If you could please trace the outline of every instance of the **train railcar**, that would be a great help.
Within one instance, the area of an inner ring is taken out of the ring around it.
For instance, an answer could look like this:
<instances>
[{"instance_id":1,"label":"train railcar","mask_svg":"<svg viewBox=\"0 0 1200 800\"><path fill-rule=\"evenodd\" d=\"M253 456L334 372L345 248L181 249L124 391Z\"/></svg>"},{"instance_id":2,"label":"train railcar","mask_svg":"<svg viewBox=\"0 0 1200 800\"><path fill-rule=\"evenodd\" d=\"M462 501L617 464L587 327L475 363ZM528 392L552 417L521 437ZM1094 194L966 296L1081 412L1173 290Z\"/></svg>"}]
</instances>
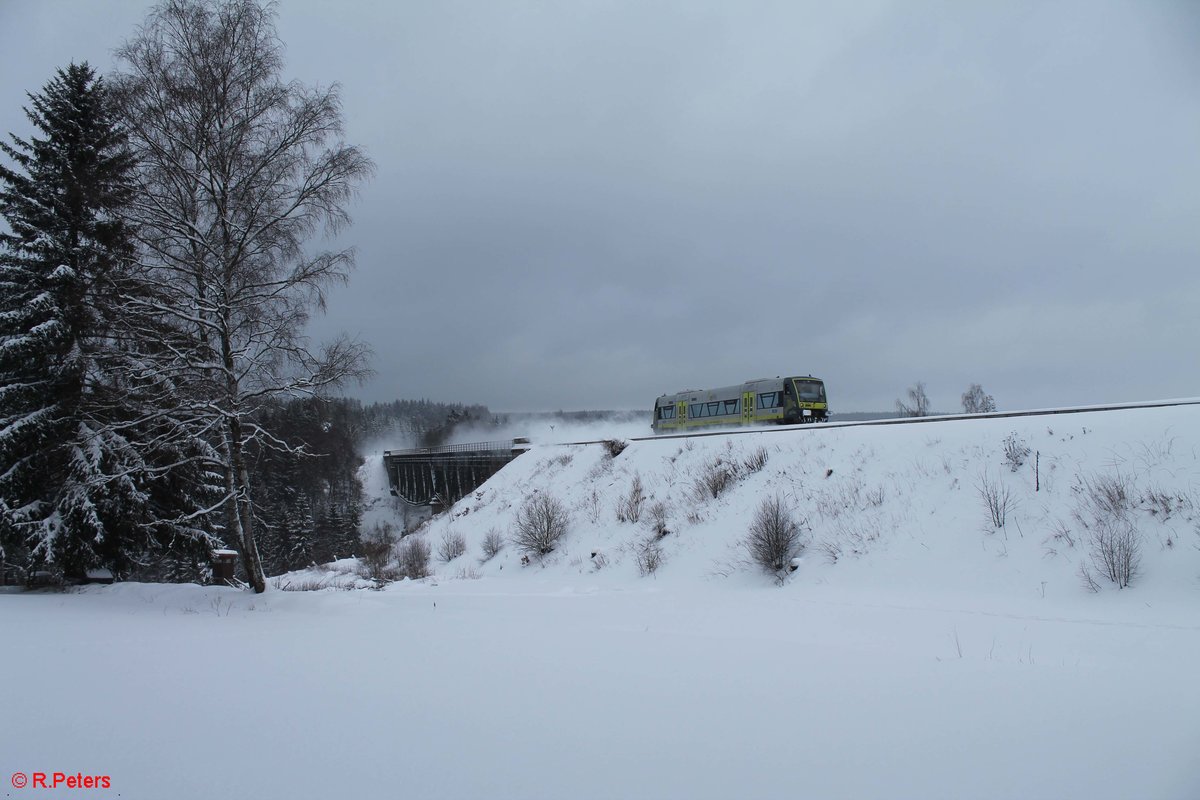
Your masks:
<instances>
[{"instance_id":1,"label":"train railcar","mask_svg":"<svg viewBox=\"0 0 1200 800\"><path fill-rule=\"evenodd\" d=\"M703 390L692 390L661 396L655 401L652 426L655 433L676 432L718 426L737 426L769 423L790 424L826 421L829 414L825 386L822 380L808 375L753 380L734 386Z\"/></svg>"}]
</instances>

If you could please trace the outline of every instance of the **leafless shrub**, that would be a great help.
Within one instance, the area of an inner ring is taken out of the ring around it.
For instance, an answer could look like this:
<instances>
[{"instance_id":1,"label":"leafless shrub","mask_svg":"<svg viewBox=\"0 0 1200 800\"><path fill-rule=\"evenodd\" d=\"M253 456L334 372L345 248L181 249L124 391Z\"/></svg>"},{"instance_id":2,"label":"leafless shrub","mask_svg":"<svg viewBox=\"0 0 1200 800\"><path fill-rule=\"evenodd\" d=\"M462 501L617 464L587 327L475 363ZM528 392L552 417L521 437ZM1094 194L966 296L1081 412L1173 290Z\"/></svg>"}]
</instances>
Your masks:
<instances>
[{"instance_id":1,"label":"leafless shrub","mask_svg":"<svg viewBox=\"0 0 1200 800\"><path fill-rule=\"evenodd\" d=\"M1141 538L1134 524L1126 517L1119 516L1098 520L1089 532L1089 555L1092 565L1102 576L1106 577L1120 588L1126 588L1137 575L1140 567L1141 553Z\"/></svg>"},{"instance_id":2,"label":"leafless shrub","mask_svg":"<svg viewBox=\"0 0 1200 800\"><path fill-rule=\"evenodd\" d=\"M488 531L483 540L482 546L483 556L482 562L489 561L497 555L503 548L505 543L502 535L497 529L493 528Z\"/></svg>"},{"instance_id":3,"label":"leafless shrub","mask_svg":"<svg viewBox=\"0 0 1200 800\"><path fill-rule=\"evenodd\" d=\"M416 580L426 577L430 574L429 569L429 563L431 556L431 548L428 542L421 537L409 536L401 544L398 555L399 571L405 577Z\"/></svg>"},{"instance_id":4,"label":"leafless shrub","mask_svg":"<svg viewBox=\"0 0 1200 800\"><path fill-rule=\"evenodd\" d=\"M646 500L643 484L639 474L635 474L628 495L619 498L616 511L617 521L622 522L630 522L637 523L640 519Z\"/></svg>"},{"instance_id":5,"label":"leafless shrub","mask_svg":"<svg viewBox=\"0 0 1200 800\"><path fill-rule=\"evenodd\" d=\"M1007 515L1015 505L1015 501L1007 487L998 480L991 479L986 472L981 475L976 487L986 507L992 527L998 529L1005 526Z\"/></svg>"},{"instance_id":6,"label":"leafless shrub","mask_svg":"<svg viewBox=\"0 0 1200 800\"><path fill-rule=\"evenodd\" d=\"M702 501L709 498L715 499L732 486L740 476L740 465L726 461L719 456L713 460L706 463L702 469L700 477L696 481L693 488L694 493L697 499Z\"/></svg>"},{"instance_id":7,"label":"leafless shrub","mask_svg":"<svg viewBox=\"0 0 1200 800\"><path fill-rule=\"evenodd\" d=\"M578 509L585 514L588 520L594 524L599 524L603 513L603 505L600 493L594 485L589 493L578 501ZM595 483L595 478L589 478L589 482Z\"/></svg>"},{"instance_id":8,"label":"leafless shrub","mask_svg":"<svg viewBox=\"0 0 1200 800\"><path fill-rule=\"evenodd\" d=\"M1054 542L1073 549L1076 545L1075 536L1069 527L1063 521L1059 520L1055 524L1053 528L1051 537Z\"/></svg>"},{"instance_id":9,"label":"leafless shrub","mask_svg":"<svg viewBox=\"0 0 1200 800\"><path fill-rule=\"evenodd\" d=\"M609 562L606 554L602 551L598 550L593 550L590 555L590 559L593 572L597 572L607 567Z\"/></svg>"},{"instance_id":10,"label":"leafless shrub","mask_svg":"<svg viewBox=\"0 0 1200 800\"><path fill-rule=\"evenodd\" d=\"M462 555L466 552L466 542L464 536L459 533L451 531L447 531L443 536L438 546L438 557L444 562L448 563Z\"/></svg>"},{"instance_id":11,"label":"leafless shrub","mask_svg":"<svg viewBox=\"0 0 1200 800\"><path fill-rule=\"evenodd\" d=\"M615 458L621 454L628 446L628 442L620 439L607 439L602 442L603 447L610 458Z\"/></svg>"},{"instance_id":12,"label":"leafless shrub","mask_svg":"<svg viewBox=\"0 0 1200 800\"><path fill-rule=\"evenodd\" d=\"M660 539L670 533L667 527L669 510L665 502L661 501L656 501L650 505L647 511L647 522L655 537Z\"/></svg>"},{"instance_id":13,"label":"leafless shrub","mask_svg":"<svg viewBox=\"0 0 1200 800\"><path fill-rule=\"evenodd\" d=\"M561 467L568 466L573 460L575 454L568 452L557 456L552 459L552 463L558 464Z\"/></svg>"},{"instance_id":14,"label":"leafless shrub","mask_svg":"<svg viewBox=\"0 0 1200 800\"><path fill-rule=\"evenodd\" d=\"M1092 477L1078 477L1074 490L1080 499L1080 507L1075 514L1088 527L1090 520L1108 519L1115 516L1123 516L1130 510L1135 491L1129 479L1120 473L1116 472Z\"/></svg>"},{"instance_id":15,"label":"leafless shrub","mask_svg":"<svg viewBox=\"0 0 1200 800\"><path fill-rule=\"evenodd\" d=\"M1100 591L1100 585L1086 562L1081 562L1078 571L1078 575L1084 588L1089 592L1096 593Z\"/></svg>"},{"instance_id":16,"label":"leafless shrub","mask_svg":"<svg viewBox=\"0 0 1200 800\"><path fill-rule=\"evenodd\" d=\"M765 466L768 460L768 452L766 447L759 446L746 457L742 463L743 468L749 473L755 473L762 470Z\"/></svg>"},{"instance_id":17,"label":"leafless shrub","mask_svg":"<svg viewBox=\"0 0 1200 800\"><path fill-rule=\"evenodd\" d=\"M459 567L455 577L460 580L477 580L482 577L481 573L474 567L469 566Z\"/></svg>"},{"instance_id":18,"label":"leafless shrub","mask_svg":"<svg viewBox=\"0 0 1200 800\"><path fill-rule=\"evenodd\" d=\"M1004 462L1009 468L1011 472L1016 472L1025 462L1031 451L1024 441L1020 438L1016 432L1012 432L1004 439Z\"/></svg>"},{"instance_id":19,"label":"leafless shrub","mask_svg":"<svg viewBox=\"0 0 1200 800\"><path fill-rule=\"evenodd\" d=\"M1140 504L1154 516L1161 516L1164 521L1174 514L1189 510L1192 506L1191 498L1181 493L1169 493L1160 488L1148 487L1141 495Z\"/></svg>"},{"instance_id":20,"label":"leafless shrub","mask_svg":"<svg viewBox=\"0 0 1200 800\"><path fill-rule=\"evenodd\" d=\"M842 555L842 547L840 543L831 539L823 539L817 545L818 550L823 554L827 563L831 564L836 564Z\"/></svg>"},{"instance_id":21,"label":"leafless shrub","mask_svg":"<svg viewBox=\"0 0 1200 800\"><path fill-rule=\"evenodd\" d=\"M380 583L391 579L388 575L388 566L392 559L393 549L395 543L394 530L393 526L387 522L381 522L376 524L369 535L362 540L360 561L362 568L362 576Z\"/></svg>"},{"instance_id":22,"label":"leafless shrub","mask_svg":"<svg viewBox=\"0 0 1200 800\"><path fill-rule=\"evenodd\" d=\"M313 592L333 588L341 590L350 590L354 588L352 584L345 581L340 581L327 577L309 579L298 581L284 581L277 577L272 580L273 586L280 591L295 592Z\"/></svg>"},{"instance_id":23,"label":"leafless shrub","mask_svg":"<svg viewBox=\"0 0 1200 800\"><path fill-rule=\"evenodd\" d=\"M662 548L656 540L651 540L642 544L638 549L636 559L640 575L644 577L650 575L654 575L662 564L664 555Z\"/></svg>"},{"instance_id":24,"label":"leafless shrub","mask_svg":"<svg viewBox=\"0 0 1200 800\"><path fill-rule=\"evenodd\" d=\"M877 507L882 506L886 498L886 492L884 486L879 486L874 489L867 490L865 494L866 501L870 506Z\"/></svg>"},{"instance_id":25,"label":"leafless shrub","mask_svg":"<svg viewBox=\"0 0 1200 800\"><path fill-rule=\"evenodd\" d=\"M559 500L547 494L536 494L529 497L523 504L517 513L511 538L514 545L528 556L541 557L553 551L557 543L567 532L569 524L569 516L567 510Z\"/></svg>"},{"instance_id":26,"label":"leafless shrub","mask_svg":"<svg viewBox=\"0 0 1200 800\"><path fill-rule=\"evenodd\" d=\"M755 514L743 543L751 560L769 573L782 577L789 566L792 559L798 556L803 549L802 528L781 496L776 495L764 499Z\"/></svg>"}]
</instances>

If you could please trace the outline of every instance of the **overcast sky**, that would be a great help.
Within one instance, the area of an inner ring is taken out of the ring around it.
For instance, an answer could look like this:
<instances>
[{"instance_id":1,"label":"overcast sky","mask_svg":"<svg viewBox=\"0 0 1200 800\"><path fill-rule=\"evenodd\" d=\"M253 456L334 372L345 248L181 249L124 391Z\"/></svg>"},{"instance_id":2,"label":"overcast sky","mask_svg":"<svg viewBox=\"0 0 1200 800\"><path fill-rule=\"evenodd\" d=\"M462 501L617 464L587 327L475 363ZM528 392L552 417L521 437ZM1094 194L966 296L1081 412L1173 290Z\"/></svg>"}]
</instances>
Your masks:
<instances>
[{"instance_id":1,"label":"overcast sky","mask_svg":"<svg viewBox=\"0 0 1200 800\"><path fill-rule=\"evenodd\" d=\"M1200 4L1188 2L669 2L353 1L282 0L277 17L291 79L342 86L348 140L365 148L379 169L351 210L356 223L344 239L358 248L358 270L312 329L318 339L346 330L374 346L376 378L350 393L366 400L422 398L487 404L494 410L649 408L658 394L784 374L812 374L826 379L833 410L886 410L916 380L924 380L935 409L953 411L969 382L980 382L1003 409L1200 395ZM132 34L151 3L119 0L0 0L0 130L25 134L24 98L73 59L110 72L113 49Z\"/></svg>"}]
</instances>

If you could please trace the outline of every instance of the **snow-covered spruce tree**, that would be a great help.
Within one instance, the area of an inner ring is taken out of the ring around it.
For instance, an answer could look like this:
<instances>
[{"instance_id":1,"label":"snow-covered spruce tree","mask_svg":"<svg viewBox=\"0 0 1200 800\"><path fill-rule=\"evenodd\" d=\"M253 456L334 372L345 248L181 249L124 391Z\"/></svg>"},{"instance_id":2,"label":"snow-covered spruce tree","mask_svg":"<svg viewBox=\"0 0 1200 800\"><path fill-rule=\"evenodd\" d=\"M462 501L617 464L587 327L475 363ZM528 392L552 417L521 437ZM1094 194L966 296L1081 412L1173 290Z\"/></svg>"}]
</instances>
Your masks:
<instances>
[{"instance_id":1,"label":"snow-covered spruce tree","mask_svg":"<svg viewBox=\"0 0 1200 800\"><path fill-rule=\"evenodd\" d=\"M255 513L246 449L252 443L281 448L294 447L253 420L260 405L275 398L318 393L365 373L365 347L343 338L314 354L303 333L311 308L323 306L325 288L346 278L354 256L350 250L313 252L308 241L319 232L333 233L349 221L344 206L373 166L357 148L343 144L340 105L336 89L312 89L281 79L282 45L275 32L273 8L250 0L166 0L153 9L139 33L117 52L124 66L119 81L122 106L139 166L133 214L149 266L167 296L138 310L153 312L187 336L187 342L158 353L158 371L186 383L192 396L174 409L176 416L213 447L213 469L223 477L222 508L229 538L240 551L249 582L259 593L267 587L255 539Z\"/></svg>"},{"instance_id":2,"label":"snow-covered spruce tree","mask_svg":"<svg viewBox=\"0 0 1200 800\"><path fill-rule=\"evenodd\" d=\"M123 216L132 195L132 157L106 85L86 63L61 69L39 94L30 94L26 115L37 133L26 140L11 134L11 143L0 143L13 166L0 166L0 210L10 230L0 236L0 475L0 546L12 556L72 574L103 564L123 574L144 550L156 501L147 485L147 451L126 426L131 399L118 378L126 344L115 332L114 321L122 316L116 300L118 284L131 291L132 244Z\"/></svg>"}]
</instances>

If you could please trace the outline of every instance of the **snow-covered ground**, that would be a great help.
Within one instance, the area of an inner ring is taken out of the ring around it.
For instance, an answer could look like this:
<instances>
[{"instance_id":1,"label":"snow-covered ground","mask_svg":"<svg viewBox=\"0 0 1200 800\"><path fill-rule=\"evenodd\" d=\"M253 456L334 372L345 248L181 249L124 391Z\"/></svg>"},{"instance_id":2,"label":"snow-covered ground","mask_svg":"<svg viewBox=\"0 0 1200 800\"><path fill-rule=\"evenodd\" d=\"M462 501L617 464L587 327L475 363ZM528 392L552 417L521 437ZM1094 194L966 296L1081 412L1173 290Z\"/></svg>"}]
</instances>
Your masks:
<instances>
[{"instance_id":1,"label":"snow-covered ground","mask_svg":"<svg viewBox=\"0 0 1200 800\"><path fill-rule=\"evenodd\" d=\"M213 587L128 584L69 593L0 595L5 695L0 747L7 772L109 775L113 788L88 792L97 797L729 798L734 797L949 798L1200 798L1200 614L1200 406L899 426L778 430L753 434L635 442L614 459L601 447L539 444L422 532L436 553L443 538L462 536L467 553L448 563L433 561L434 578L369 589L253 594ZM1128 499L1116 516L1133 524L1141 543L1141 568L1131 587L1119 590L1100 575L1096 593L1082 585L1099 488ZM739 543L762 498L778 495L804 520L808 549L783 585L748 564ZM554 496L569 513L569 531L554 554L526 565L512 544L482 564L482 543L490 531L509 536L517 508L534 494ZM647 521L658 502L667 519L658 571L644 576L638 562L653 534ZM718 463L739 465L738 476L719 497L700 497L695 482ZM619 522L616 510L637 476L648 495L639 522ZM991 521L980 487L1009 493L1004 527ZM293 584L355 581L341 569L287 577ZM1031 450L1014 472L1005 461L1005 439ZM375 493L386 492L376 456L366 466ZM8 788L12 796L55 796L52 791ZM370 520L386 520L392 506L381 500Z\"/></svg>"}]
</instances>

